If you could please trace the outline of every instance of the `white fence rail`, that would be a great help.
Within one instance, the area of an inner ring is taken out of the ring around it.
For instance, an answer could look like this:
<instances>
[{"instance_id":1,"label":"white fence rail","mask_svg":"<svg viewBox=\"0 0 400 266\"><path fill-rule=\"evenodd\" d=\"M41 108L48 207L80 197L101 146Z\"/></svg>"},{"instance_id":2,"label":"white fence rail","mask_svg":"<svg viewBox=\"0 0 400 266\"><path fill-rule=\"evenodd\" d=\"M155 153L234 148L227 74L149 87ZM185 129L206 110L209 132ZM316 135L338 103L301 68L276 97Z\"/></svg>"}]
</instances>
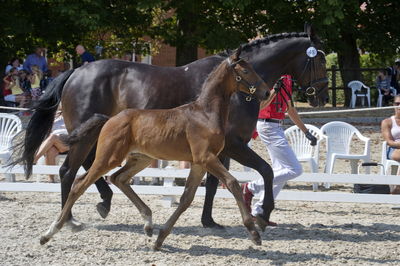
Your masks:
<instances>
[{"instance_id":1,"label":"white fence rail","mask_svg":"<svg viewBox=\"0 0 400 266\"><path fill-rule=\"evenodd\" d=\"M396 204L400 204L400 195L360 194L341 192L328 191L324 192L300 191L295 191L283 190L276 200L316 201L335 202L377 203ZM169 207L176 197L183 193L183 187L173 185L174 178L186 178L189 173L189 169L169 169L147 168L136 175L138 177L159 177L164 178L164 186L133 185L133 189L140 195L162 195L164 205ZM377 184L400 185L400 176L388 175L387 176L370 174L336 174L314 173L303 173L302 175L290 181L291 183L296 182L305 182L310 183L322 183L327 182L331 183L358 184ZM60 192L60 184L25 182L0 182L0 191L21 191L44 192ZM236 177L239 182L246 182L257 179L261 177L258 173L253 171L249 172L230 171L232 175ZM38 165L33 167L33 174L53 174L58 175L59 166L52 166ZM16 166L10 171L8 168L0 167L0 173L15 174L24 174L23 166ZM218 189L215 197L224 198L231 198L233 197L229 191L225 189ZM205 187L199 187L195 196L205 196ZM91 186L87 192L97 192L95 186ZM115 193L121 193L113 184L111 187ZM85 173L82 167L77 174ZM108 173L111 174L119 169L114 169Z\"/></svg>"}]
</instances>

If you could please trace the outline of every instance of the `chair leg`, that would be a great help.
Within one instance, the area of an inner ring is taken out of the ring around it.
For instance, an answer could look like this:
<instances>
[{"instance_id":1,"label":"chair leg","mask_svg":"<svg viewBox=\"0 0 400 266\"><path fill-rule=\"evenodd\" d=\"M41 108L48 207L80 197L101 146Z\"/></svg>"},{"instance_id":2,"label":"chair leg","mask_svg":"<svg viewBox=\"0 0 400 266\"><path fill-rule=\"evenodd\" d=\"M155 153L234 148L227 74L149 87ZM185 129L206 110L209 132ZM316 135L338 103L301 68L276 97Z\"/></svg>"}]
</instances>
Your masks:
<instances>
[{"instance_id":1,"label":"chair leg","mask_svg":"<svg viewBox=\"0 0 400 266\"><path fill-rule=\"evenodd\" d=\"M317 173L318 171L318 166L314 160L311 160L310 163L311 172L313 173ZM320 184L316 183L313 183L312 186L313 191L316 192L318 189L318 185Z\"/></svg>"}]
</instances>

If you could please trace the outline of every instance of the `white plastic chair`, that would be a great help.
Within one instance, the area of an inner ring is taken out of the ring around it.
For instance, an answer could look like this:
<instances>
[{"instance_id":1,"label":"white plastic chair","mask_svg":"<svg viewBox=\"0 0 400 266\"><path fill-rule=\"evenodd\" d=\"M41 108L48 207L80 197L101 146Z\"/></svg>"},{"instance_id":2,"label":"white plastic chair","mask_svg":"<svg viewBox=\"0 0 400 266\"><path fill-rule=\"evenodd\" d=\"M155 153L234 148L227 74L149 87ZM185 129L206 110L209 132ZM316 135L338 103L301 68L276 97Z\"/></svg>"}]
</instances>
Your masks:
<instances>
[{"instance_id":1,"label":"white plastic chair","mask_svg":"<svg viewBox=\"0 0 400 266\"><path fill-rule=\"evenodd\" d=\"M326 159L325 173L333 174L334 166L336 159L345 159L350 160L351 170L351 174L357 174L358 170L357 164L359 160L366 162L370 162L370 139L362 135L357 128L347 123L338 121L333 121L335 122L330 122L322 126L321 129L322 133L327 136L326 147L327 154ZM355 134L364 144L364 150L362 154L350 154L351 143L352 139ZM330 187L330 183L324 183L325 187L328 188ZM366 173L369 173L369 167L366 168Z\"/></svg>"},{"instance_id":2,"label":"white plastic chair","mask_svg":"<svg viewBox=\"0 0 400 266\"><path fill-rule=\"evenodd\" d=\"M362 97L362 104L364 107L364 98L367 98L368 106L368 107L372 106L370 104L370 88L362 83L362 82L357 80L353 80L348 83L348 87L351 88L352 92L352 94L350 106L351 108L355 108L356 98L358 97ZM367 94L361 93L361 91L364 87L367 91Z\"/></svg>"},{"instance_id":3,"label":"white plastic chair","mask_svg":"<svg viewBox=\"0 0 400 266\"><path fill-rule=\"evenodd\" d=\"M377 88L378 92L377 107L382 107L382 103L383 95L380 89ZM397 90L395 88L391 87L390 88L391 93L395 96L396 94L397 96Z\"/></svg>"},{"instance_id":4,"label":"white plastic chair","mask_svg":"<svg viewBox=\"0 0 400 266\"><path fill-rule=\"evenodd\" d=\"M292 126L285 130L285 135L295 154L297 158L300 162L305 162L310 164L310 168L312 173L318 173L319 158L319 154L320 142L327 137L322 134L321 130L313 125L305 124L305 125L309 132L317 138L317 143L315 146L311 146L309 141L301 130L296 125ZM313 191L316 191L318 188L318 183L313 183Z\"/></svg>"},{"instance_id":5,"label":"white plastic chair","mask_svg":"<svg viewBox=\"0 0 400 266\"><path fill-rule=\"evenodd\" d=\"M12 114L0 113L0 159L3 164L8 162L12 154L12 141L15 136L22 130L22 125L21 121L18 116ZM5 174L7 182L8 181L15 182L15 174Z\"/></svg>"},{"instance_id":6,"label":"white plastic chair","mask_svg":"<svg viewBox=\"0 0 400 266\"><path fill-rule=\"evenodd\" d=\"M383 169L381 173L383 175L387 175L389 174L396 175L396 169L392 169L394 168L391 166L395 166L400 167L400 162L393 160L387 159L387 150L388 146L386 141L385 140L382 144L382 151L381 158L381 162L383 166ZM390 173L389 171L390 169Z\"/></svg>"}]
</instances>

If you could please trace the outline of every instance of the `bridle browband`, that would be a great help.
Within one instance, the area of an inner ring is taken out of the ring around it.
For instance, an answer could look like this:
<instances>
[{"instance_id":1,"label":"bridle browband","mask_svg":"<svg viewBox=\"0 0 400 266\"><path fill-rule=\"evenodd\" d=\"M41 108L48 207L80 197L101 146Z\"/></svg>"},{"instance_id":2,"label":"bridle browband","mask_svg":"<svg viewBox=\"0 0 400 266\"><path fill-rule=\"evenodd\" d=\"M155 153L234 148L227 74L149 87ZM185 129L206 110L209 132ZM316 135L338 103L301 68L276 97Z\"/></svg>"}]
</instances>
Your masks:
<instances>
[{"instance_id":1,"label":"bridle browband","mask_svg":"<svg viewBox=\"0 0 400 266\"><path fill-rule=\"evenodd\" d=\"M235 65L243 59L240 59L234 63L232 63L230 58L228 56L227 60L229 65L232 69L234 73L235 79L237 83L237 85L238 87L240 82L241 83L249 90L249 93L246 93L242 91L245 95L246 94L245 100L249 102L254 98L258 98L253 96L256 91L258 86L263 82L261 79L257 82L254 84L252 84L245 79L241 76L240 75L235 68Z\"/></svg>"},{"instance_id":2,"label":"bridle browband","mask_svg":"<svg viewBox=\"0 0 400 266\"><path fill-rule=\"evenodd\" d=\"M306 70L307 70L308 66L310 66L310 82L308 86L305 90L306 95L308 96L312 96L317 97L324 91L327 86L321 89L317 92L317 90L314 86L317 84L321 83L325 83L329 82L327 77L317 79L313 79L314 76L315 78L316 69L315 60L314 62L315 57L308 57L307 60L306 64L303 69L298 79L299 79L304 76ZM322 53L325 57L325 53L321 50L317 50L317 53ZM300 87L301 89L299 90L304 90L304 89ZM293 79L294 83L295 82L297 81ZM313 47L313 46L314 45L310 46Z\"/></svg>"}]
</instances>

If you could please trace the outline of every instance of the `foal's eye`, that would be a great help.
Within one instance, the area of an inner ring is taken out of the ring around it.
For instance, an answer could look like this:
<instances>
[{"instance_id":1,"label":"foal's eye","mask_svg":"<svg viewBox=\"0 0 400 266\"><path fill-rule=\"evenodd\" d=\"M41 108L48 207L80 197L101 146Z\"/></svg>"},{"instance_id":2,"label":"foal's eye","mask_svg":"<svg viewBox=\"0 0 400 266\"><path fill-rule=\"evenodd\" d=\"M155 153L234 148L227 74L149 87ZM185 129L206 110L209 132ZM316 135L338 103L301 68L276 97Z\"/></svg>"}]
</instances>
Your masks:
<instances>
[{"instance_id":1,"label":"foal's eye","mask_svg":"<svg viewBox=\"0 0 400 266\"><path fill-rule=\"evenodd\" d=\"M242 71L244 74L248 74L248 70L247 69L243 69Z\"/></svg>"}]
</instances>

